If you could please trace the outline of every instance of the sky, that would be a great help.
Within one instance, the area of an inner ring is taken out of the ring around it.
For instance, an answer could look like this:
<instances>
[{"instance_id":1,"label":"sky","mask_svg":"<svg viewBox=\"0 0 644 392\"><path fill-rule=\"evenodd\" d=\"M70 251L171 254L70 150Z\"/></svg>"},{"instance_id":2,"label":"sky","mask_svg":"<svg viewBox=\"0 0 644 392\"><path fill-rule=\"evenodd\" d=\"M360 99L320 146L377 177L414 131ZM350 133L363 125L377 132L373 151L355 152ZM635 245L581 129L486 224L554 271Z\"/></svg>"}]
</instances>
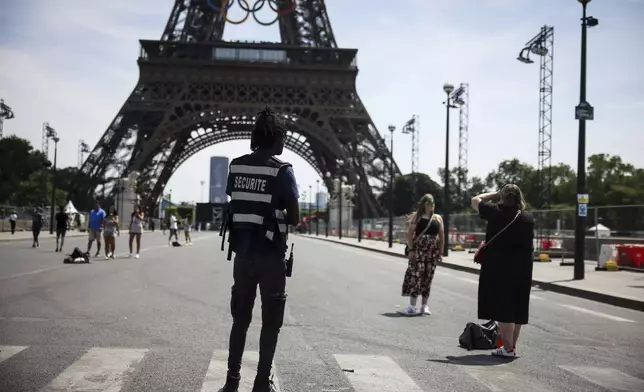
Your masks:
<instances>
[{"instance_id":1,"label":"sky","mask_svg":"<svg viewBox=\"0 0 644 392\"><path fill-rule=\"evenodd\" d=\"M392 124L399 128L415 114L420 118L420 170L439 182L437 171L445 162L445 117L443 83L470 83L469 172L484 177L503 160L516 158L536 166L538 147L539 62L527 65L516 60L519 52L544 24L555 27L552 163L564 162L576 169L578 138L578 126L573 111L579 100L580 32L581 4L573 0L329 0L325 1L338 46L358 49L357 91L381 134ZM61 167L78 165L78 143L81 138L93 148L136 85L139 76L136 61L139 54L138 39L159 39L171 10L174 0L0 0L0 96L15 111L15 118L5 121L4 132L26 138L40 149L42 122L48 122L60 135L58 162ZM595 120L587 124L587 154L605 153L618 155L638 167L644 167L644 134L642 118L644 107L644 51L635 49L644 43L644 0L593 0L589 6L589 14L599 19L599 25L588 31L588 100L595 108ZM236 157L249 151L249 140L220 143L196 153L175 172L166 189L172 189L172 201L200 201L207 196L210 156ZM226 24L225 40L279 41L279 26L262 27L251 19L238 26ZM317 172L296 154L286 151L281 158L292 163L301 189L316 188ZM411 137L398 132L394 136L394 158L404 174L411 171ZM458 146L457 114L453 113L450 141L450 166L457 166ZM237 5L230 13L231 20L240 16ZM267 19L272 16L264 11L259 16ZM207 181L202 194L200 181Z\"/></svg>"}]
</instances>

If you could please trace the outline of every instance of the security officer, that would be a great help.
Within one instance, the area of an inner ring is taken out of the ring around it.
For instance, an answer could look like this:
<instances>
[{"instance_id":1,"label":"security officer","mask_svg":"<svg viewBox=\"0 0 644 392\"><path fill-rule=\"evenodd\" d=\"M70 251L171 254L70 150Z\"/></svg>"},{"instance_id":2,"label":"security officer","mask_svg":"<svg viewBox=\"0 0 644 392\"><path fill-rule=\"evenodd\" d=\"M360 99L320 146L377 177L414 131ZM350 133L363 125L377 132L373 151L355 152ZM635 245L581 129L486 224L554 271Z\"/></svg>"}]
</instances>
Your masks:
<instances>
[{"instance_id":1,"label":"security officer","mask_svg":"<svg viewBox=\"0 0 644 392\"><path fill-rule=\"evenodd\" d=\"M231 312L233 320L229 344L228 371L226 385L219 392L237 392L240 380L240 372L247 331L251 322L257 287L259 283L262 306L262 326L259 347L259 359L253 392L276 392L270 377L278 336L283 320L286 298L285 256L287 249L287 224L296 225L299 220L298 192L292 166L274 157L283 153L287 130L282 120L269 107L258 113L251 137L251 153L237 158L231 161L226 193L231 197L228 218L231 222L230 247L235 253L231 302Z\"/></svg>"}]
</instances>

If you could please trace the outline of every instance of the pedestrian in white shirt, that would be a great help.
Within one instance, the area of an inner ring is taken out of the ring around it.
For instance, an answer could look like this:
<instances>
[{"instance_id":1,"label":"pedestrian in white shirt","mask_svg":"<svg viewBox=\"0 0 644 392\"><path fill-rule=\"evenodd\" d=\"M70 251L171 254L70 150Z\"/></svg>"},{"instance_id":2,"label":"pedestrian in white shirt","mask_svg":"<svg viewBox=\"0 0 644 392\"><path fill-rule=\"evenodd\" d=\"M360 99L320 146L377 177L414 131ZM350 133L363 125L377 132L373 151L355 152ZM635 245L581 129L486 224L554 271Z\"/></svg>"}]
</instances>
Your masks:
<instances>
[{"instance_id":1,"label":"pedestrian in white shirt","mask_svg":"<svg viewBox=\"0 0 644 392\"><path fill-rule=\"evenodd\" d=\"M175 213L172 213L170 217L170 232L168 240L170 245L172 242L171 240L174 235L176 241L178 242L178 233L177 235L178 229L178 221L176 217Z\"/></svg>"}]
</instances>

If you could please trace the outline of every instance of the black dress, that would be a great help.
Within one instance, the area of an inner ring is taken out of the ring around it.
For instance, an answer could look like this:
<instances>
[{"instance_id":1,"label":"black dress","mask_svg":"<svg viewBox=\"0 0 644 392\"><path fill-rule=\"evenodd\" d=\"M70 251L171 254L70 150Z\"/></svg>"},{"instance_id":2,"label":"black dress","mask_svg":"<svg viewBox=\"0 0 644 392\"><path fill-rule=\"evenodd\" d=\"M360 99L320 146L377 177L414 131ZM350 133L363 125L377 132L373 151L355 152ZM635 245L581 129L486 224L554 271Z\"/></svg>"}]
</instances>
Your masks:
<instances>
[{"instance_id":1,"label":"black dress","mask_svg":"<svg viewBox=\"0 0 644 392\"><path fill-rule=\"evenodd\" d=\"M478 301L478 318L503 322L521 324L527 324L529 317L529 304L532 278L533 256L534 220L532 214L522 211L516 221L505 231L492 241L485 251L479 278ZM479 205L479 214L481 218L487 221L486 236L486 242L505 227L516 215L518 210L517 206L505 206L486 201L482 201Z\"/></svg>"}]
</instances>

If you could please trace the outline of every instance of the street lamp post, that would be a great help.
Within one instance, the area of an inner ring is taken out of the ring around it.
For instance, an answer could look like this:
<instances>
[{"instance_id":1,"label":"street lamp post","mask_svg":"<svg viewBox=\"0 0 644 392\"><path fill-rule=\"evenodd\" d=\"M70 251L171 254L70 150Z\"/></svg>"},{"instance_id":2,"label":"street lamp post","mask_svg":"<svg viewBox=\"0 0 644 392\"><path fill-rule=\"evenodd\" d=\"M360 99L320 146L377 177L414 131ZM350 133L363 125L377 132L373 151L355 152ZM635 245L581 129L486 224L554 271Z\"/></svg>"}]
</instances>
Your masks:
<instances>
[{"instance_id":1,"label":"street lamp post","mask_svg":"<svg viewBox=\"0 0 644 392\"><path fill-rule=\"evenodd\" d=\"M450 208L449 179L450 175L449 164L449 145L450 123L450 109L455 108L452 104L450 95L454 90L454 85L445 82L443 89L446 94L446 99L445 103L446 107L446 135L445 158L444 180L443 211L443 218L445 235L444 236L444 246L443 256L447 258L449 251L449 220Z\"/></svg>"},{"instance_id":2,"label":"street lamp post","mask_svg":"<svg viewBox=\"0 0 644 392\"><path fill-rule=\"evenodd\" d=\"M203 180L200 181L201 189L201 201L203 204L204 200L204 189L205 181Z\"/></svg>"},{"instance_id":3,"label":"street lamp post","mask_svg":"<svg viewBox=\"0 0 644 392\"><path fill-rule=\"evenodd\" d=\"M593 120L594 116L594 108L586 101L587 65L587 28L597 26L599 21L591 16L587 16L587 5L592 0L578 0L582 5L581 53L580 76L580 101L575 111L575 116L579 123L578 165L577 170L577 197L578 211L576 219L575 232L574 275L574 280L581 280L585 278L585 230L588 200L586 193L585 179L586 175L585 172L586 160L585 156L586 140L586 120Z\"/></svg>"},{"instance_id":4,"label":"street lamp post","mask_svg":"<svg viewBox=\"0 0 644 392\"><path fill-rule=\"evenodd\" d=\"M328 237L329 233L330 212L330 202L331 198L329 193L327 191L326 204L325 224L325 237Z\"/></svg>"},{"instance_id":5,"label":"street lamp post","mask_svg":"<svg viewBox=\"0 0 644 392\"><path fill-rule=\"evenodd\" d=\"M54 228L55 199L56 185L56 178L57 156L57 145L60 139L56 135L51 139L55 142L54 154L54 158L52 170L52 187L50 215L50 234L53 234Z\"/></svg>"},{"instance_id":6,"label":"street lamp post","mask_svg":"<svg viewBox=\"0 0 644 392\"><path fill-rule=\"evenodd\" d=\"M361 179L360 175L356 174L356 185L355 187L356 191L354 196L355 200L354 208L356 209L356 216L358 220L358 242L361 242L362 238L362 232L363 228L362 223L362 216L360 194L361 187L360 184Z\"/></svg>"},{"instance_id":7,"label":"street lamp post","mask_svg":"<svg viewBox=\"0 0 644 392\"><path fill-rule=\"evenodd\" d=\"M312 198L311 200L312 194L312 185L309 185L308 205L309 209L309 215L308 219L309 223L308 226L308 234L311 235L312 231ZM316 213L317 215L317 210Z\"/></svg>"},{"instance_id":8,"label":"street lamp post","mask_svg":"<svg viewBox=\"0 0 644 392\"><path fill-rule=\"evenodd\" d=\"M390 141L390 152L391 154L389 172L390 170L389 197L389 220L388 247L391 248L393 247L393 225L394 203L394 165L393 156L394 136L395 126L391 125L388 128L391 134Z\"/></svg>"},{"instance_id":9,"label":"street lamp post","mask_svg":"<svg viewBox=\"0 0 644 392\"><path fill-rule=\"evenodd\" d=\"M319 195L320 191L319 186L320 181L318 178L316 181L316 236L319 236Z\"/></svg>"}]
</instances>

